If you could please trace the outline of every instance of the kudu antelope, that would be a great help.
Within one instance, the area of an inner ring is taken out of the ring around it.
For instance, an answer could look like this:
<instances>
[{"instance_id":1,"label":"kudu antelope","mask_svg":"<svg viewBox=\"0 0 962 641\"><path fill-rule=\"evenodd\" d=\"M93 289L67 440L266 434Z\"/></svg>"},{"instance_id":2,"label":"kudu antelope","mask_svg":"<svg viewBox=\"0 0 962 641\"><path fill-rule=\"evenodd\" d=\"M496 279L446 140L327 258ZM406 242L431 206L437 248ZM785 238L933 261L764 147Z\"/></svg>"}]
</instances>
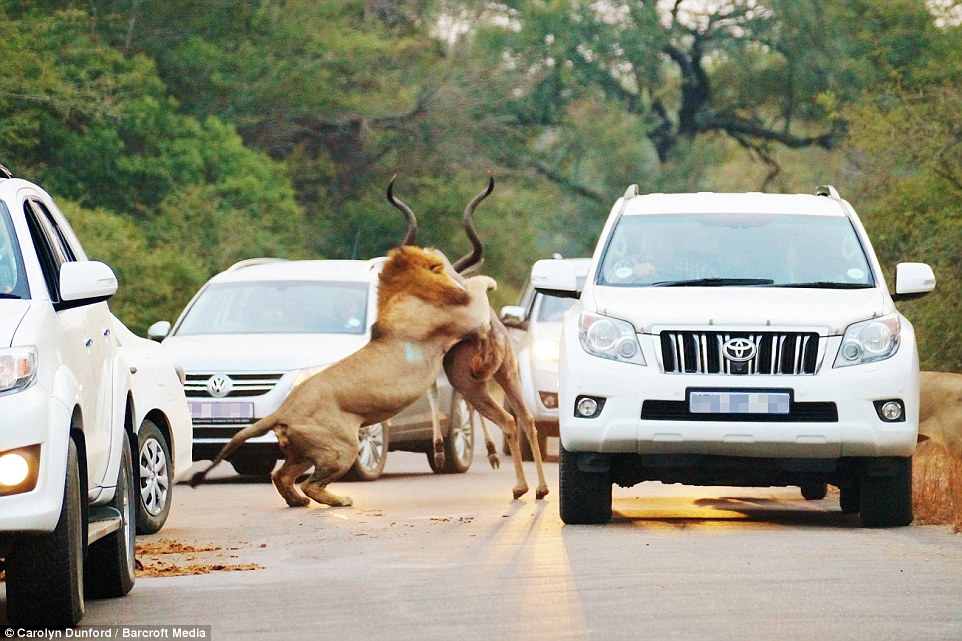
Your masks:
<instances>
[{"instance_id":1,"label":"kudu antelope","mask_svg":"<svg viewBox=\"0 0 962 641\"><path fill-rule=\"evenodd\" d=\"M326 487L349 469L358 455L358 429L387 420L427 392L436 381L444 355L451 346L473 331L487 333L491 315L486 293L496 285L492 279L483 275L465 280L437 253L408 245L392 250L379 275L377 319L371 330L371 339L364 347L318 373L293 389L276 411L237 433L223 448L208 468L192 477L192 487L203 481L209 471L251 438L273 431L285 456L284 464L270 476L277 490L291 507L307 506L312 500L332 506L351 506L352 499L331 493ZM294 488L296 478L314 466L313 474L300 485L303 495Z\"/></svg>"},{"instance_id":2,"label":"kudu antelope","mask_svg":"<svg viewBox=\"0 0 962 641\"><path fill-rule=\"evenodd\" d=\"M445 355L443 361L444 370L451 385L473 409L499 426L507 440L515 468L517 482L513 489L513 495L516 500L529 491L522 465L519 424L530 444L538 476L537 499L543 499L549 492L545 478L534 418L524 402L518 365L511 343L510 336L494 309L490 308L490 329L485 333L477 332L455 344ZM480 263L483 251L482 244L473 221L473 214L478 204L493 191L494 181L492 176L486 189L478 193L469 203L463 212L463 221L466 232L472 244L472 251L452 263L453 268L462 275ZM418 230L416 216L408 206L394 196L393 189L396 176L389 183L387 194L388 201L403 213L409 225L403 245L415 245ZM437 400L435 391L429 395L434 415L434 454L436 467L444 469L443 441L437 416ZM500 465L500 460L486 425L482 422L489 462L496 470ZM491 395L488 384L492 380L500 386L514 415L505 410Z\"/></svg>"}]
</instances>

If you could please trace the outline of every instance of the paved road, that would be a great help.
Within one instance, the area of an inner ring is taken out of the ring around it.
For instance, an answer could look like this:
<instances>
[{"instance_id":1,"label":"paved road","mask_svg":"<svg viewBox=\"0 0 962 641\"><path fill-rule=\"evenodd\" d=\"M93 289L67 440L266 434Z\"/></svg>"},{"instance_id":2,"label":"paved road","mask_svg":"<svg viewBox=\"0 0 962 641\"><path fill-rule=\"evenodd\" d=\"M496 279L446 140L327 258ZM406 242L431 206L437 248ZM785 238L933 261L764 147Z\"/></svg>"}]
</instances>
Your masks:
<instances>
[{"instance_id":1,"label":"paved road","mask_svg":"<svg viewBox=\"0 0 962 641\"><path fill-rule=\"evenodd\" d=\"M338 483L331 488L354 497L355 507L288 509L270 485L235 476L227 464L207 486L177 487L174 511L164 530L138 543L169 546L172 541L197 550L176 555L140 554L146 566L254 566L262 569L140 579L128 598L89 603L84 624L161 624L210 625L213 639L411 640L658 639L711 640L962 639L962 537L938 526L866 531L837 509L837 495L808 503L793 489L699 488L650 484L615 489L614 520L607 526L563 526L557 512L557 463L545 465L552 494L544 501L510 499L513 476L509 458L497 472L480 456L466 475L433 476L423 455L392 452L384 478L374 483ZM533 488L533 464L525 464Z\"/></svg>"}]
</instances>

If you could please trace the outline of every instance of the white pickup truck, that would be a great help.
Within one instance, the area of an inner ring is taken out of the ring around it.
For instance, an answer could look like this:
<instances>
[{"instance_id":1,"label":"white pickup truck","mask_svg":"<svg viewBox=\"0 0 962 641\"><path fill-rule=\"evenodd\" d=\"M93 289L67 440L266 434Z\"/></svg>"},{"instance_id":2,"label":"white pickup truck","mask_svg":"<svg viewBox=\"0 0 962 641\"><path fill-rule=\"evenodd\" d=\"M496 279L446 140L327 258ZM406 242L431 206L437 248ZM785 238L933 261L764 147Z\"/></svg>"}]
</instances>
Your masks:
<instances>
[{"instance_id":1,"label":"white pickup truck","mask_svg":"<svg viewBox=\"0 0 962 641\"><path fill-rule=\"evenodd\" d=\"M583 290L579 292L575 271L562 260L538 261L532 271L532 284L544 293L578 298L563 323L559 368L560 512L565 523L604 523L611 519L613 482L626 487L647 480L696 485L798 486L806 499L824 499L828 483L839 487L842 512L857 513L864 527L905 526L913 520L911 463L917 436L919 404L919 364L913 327L892 301L931 292L936 284L931 268L922 263L898 264L894 294L890 294L868 236L853 208L828 185L815 195L742 193L639 194L633 185L612 209L594 253Z\"/></svg>"},{"instance_id":2,"label":"white pickup truck","mask_svg":"<svg viewBox=\"0 0 962 641\"><path fill-rule=\"evenodd\" d=\"M179 374L169 356L155 343L135 336L111 314L105 301L117 290L117 279L108 265L88 260L73 231L48 193L2 169L0 173L0 556L5 574L7 624L16 628L61 628L75 625L84 616L84 595L123 596L134 586L134 531L157 531L167 517L173 483L188 472L191 462L190 419Z\"/></svg>"}]
</instances>

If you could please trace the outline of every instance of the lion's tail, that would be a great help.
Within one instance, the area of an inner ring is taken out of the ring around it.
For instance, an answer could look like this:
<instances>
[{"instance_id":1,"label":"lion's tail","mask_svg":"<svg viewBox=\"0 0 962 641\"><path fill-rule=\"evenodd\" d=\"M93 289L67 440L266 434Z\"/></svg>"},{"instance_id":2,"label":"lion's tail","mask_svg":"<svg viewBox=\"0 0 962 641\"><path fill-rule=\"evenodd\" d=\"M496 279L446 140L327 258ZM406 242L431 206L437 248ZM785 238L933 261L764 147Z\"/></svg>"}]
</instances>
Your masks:
<instances>
[{"instance_id":1,"label":"lion's tail","mask_svg":"<svg viewBox=\"0 0 962 641\"><path fill-rule=\"evenodd\" d=\"M218 454L208 467L204 470L196 473L190 478L189 485L195 487L204 481L209 472L220 463L227 458L244 443L251 438L264 435L278 425L278 421L272 414L237 432L228 443L227 442Z\"/></svg>"}]
</instances>

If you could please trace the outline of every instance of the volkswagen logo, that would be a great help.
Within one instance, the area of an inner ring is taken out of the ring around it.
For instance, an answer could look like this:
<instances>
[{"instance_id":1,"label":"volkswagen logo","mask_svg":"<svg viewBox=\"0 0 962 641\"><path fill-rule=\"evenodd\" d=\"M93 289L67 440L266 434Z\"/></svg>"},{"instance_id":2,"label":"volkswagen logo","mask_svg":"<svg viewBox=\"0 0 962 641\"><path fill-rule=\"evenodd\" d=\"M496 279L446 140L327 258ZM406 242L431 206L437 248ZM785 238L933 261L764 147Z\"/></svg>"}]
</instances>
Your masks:
<instances>
[{"instance_id":1,"label":"volkswagen logo","mask_svg":"<svg viewBox=\"0 0 962 641\"><path fill-rule=\"evenodd\" d=\"M726 341L723 345L722 350L724 355L729 361L741 363L749 361L755 357L757 349L755 344L747 338L733 338Z\"/></svg>"},{"instance_id":2,"label":"volkswagen logo","mask_svg":"<svg viewBox=\"0 0 962 641\"><path fill-rule=\"evenodd\" d=\"M221 398L226 397L231 391L233 387L233 383L229 376L222 374L215 374L207 381L206 386L207 390L212 397Z\"/></svg>"}]
</instances>

